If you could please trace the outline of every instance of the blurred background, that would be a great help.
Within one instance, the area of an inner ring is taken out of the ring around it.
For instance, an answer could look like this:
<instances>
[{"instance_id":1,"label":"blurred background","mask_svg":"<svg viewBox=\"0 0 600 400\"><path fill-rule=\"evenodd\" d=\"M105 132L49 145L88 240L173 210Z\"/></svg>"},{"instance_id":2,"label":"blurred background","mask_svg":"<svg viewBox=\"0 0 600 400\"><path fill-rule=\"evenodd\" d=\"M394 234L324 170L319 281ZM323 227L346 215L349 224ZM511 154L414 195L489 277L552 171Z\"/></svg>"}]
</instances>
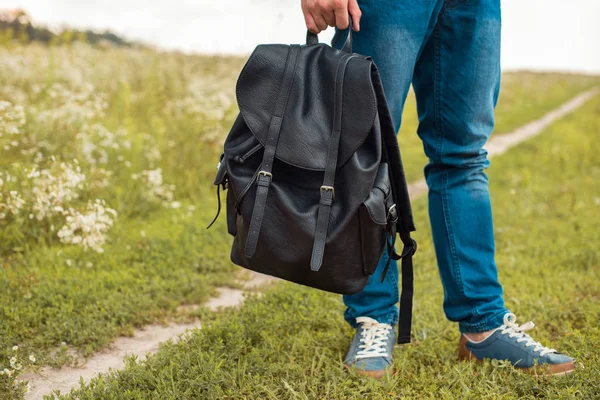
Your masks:
<instances>
[{"instance_id":1,"label":"blurred background","mask_svg":"<svg viewBox=\"0 0 600 400\"><path fill-rule=\"evenodd\" d=\"M300 43L304 38L304 23L298 0L222 0L218 1L194 0L161 1L157 0L107 0L99 2L72 0L4 0L0 3L2 8L21 8L29 12L35 21L57 29L64 25L80 28L90 28L102 31L108 29L129 39L137 40L166 49L176 49L188 52L238 54L250 53L257 43ZM562 70L575 71L600 72L600 25L597 20L600 15L600 0L574 0L567 2L560 0L502 0L503 24L502 52L504 68L511 69ZM332 32L323 33L323 39L331 37Z\"/></svg>"}]
</instances>

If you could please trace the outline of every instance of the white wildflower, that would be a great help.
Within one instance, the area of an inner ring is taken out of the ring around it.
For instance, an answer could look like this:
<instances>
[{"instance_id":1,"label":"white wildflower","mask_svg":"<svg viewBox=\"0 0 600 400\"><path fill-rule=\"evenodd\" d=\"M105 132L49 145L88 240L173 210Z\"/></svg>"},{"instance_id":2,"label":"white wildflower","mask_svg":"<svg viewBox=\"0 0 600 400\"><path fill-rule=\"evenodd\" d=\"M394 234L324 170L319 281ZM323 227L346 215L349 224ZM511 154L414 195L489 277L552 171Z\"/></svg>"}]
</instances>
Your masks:
<instances>
[{"instance_id":1,"label":"white wildflower","mask_svg":"<svg viewBox=\"0 0 600 400\"><path fill-rule=\"evenodd\" d=\"M234 101L233 97L218 89L218 85L222 85L222 83L215 81L209 81L204 78L197 78L191 82L188 88L188 95L182 98L167 102L165 106L165 111L176 115L181 118L196 118L204 120L220 120L225 116L225 112L230 108Z\"/></svg>"},{"instance_id":2,"label":"white wildflower","mask_svg":"<svg viewBox=\"0 0 600 400\"><path fill-rule=\"evenodd\" d=\"M148 171L144 171L147 178L148 183L153 186L161 186L163 182L162 171L160 168L158 169Z\"/></svg>"},{"instance_id":3,"label":"white wildflower","mask_svg":"<svg viewBox=\"0 0 600 400\"><path fill-rule=\"evenodd\" d=\"M17 215L19 212L23 207L25 203L25 201L17 191L10 191L10 197L7 198L6 207L13 215Z\"/></svg>"},{"instance_id":4,"label":"white wildflower","mask_svg":"<svg viewBox=\"0 0 600 400\"><path fill-rule=\"evenodd\" d=\"M106 240L105 234L108 232L114 223L114 219L117 215L116 211L106 206L106 203L102 200L97 200L93 203L89 202L85 210L81 211L70 208L67 212L66 224L59 230L57 234L62 243L79 244L85 249L91 249L100 253L104 251L102 247Z\"/></svg>"},{"instance_id":5,"label":"white wildflower","mask_svg":"<svg viewBox=\"0 0 600 400\"><path fill-rule=\"evenodd\" d=\"M92 166L90 173L91 179L90 179L92 188L101 189L108 187L110 184L110 179L113 175L112 171L109 171L103 168L99 168L94 166Z\"/></svg>"},{"instance_id":6,"label":"white wildflower","mask_svg":"<svg viewBox=\"0 0 600 400\"><path fill-rule=\"evenodd\" d=\"M108 106L107 102L104 100L104 96L96 92L94 86L90 84L86 84L72 90L59 83L55 83L47 89L46 94L51 100L51 108L40 110L37 114L37 118L39 122L47 124L58 122L68 126L81 125L103 116Z\"/></svg>"},{"instance_id":7,"label":"white wildflower","mask_svg":"<svg viewBox=\"0 0 600 400\"><path fill-rule=\"evenodd\" d=\"M36 169L38 168L34 166L31 170L27 175L28 180L29 179L36 178L40 176L40 172Z\"/></svg>"},{"instance_id":8,"label":"white wildflower","mask_svg":"<svg viewBox=\"0 0 600 400\"><path fill-rule=\"evenodd\" d=\"M81 172L81 168L75 163L68 163L62 162L58 165L55 161L52 169L45 169L38 171L34 169L28 173L28 177L33 181L32 190L32 210L35 216L38 220L57 215L61 215L65 213L64 204L78 198L80 194L77 192L83 188L83 183L85 180L85 175Z\"/></svg>"},{"instance_id":9,"label":"white wildflower","mask_svg":"<svg viewBox=\"0 0 600 400\"><path fill-rule=\"evenodd\" d=\"M29 360L33 363L37 362L36 361L36 357L32 354L29 355Z\"/></svg>"},{"instance_id":10,"label":"white wildflower","mask_svg":"<svg viewBox=\"0 0 600 400\"><path fill-rule=\"evenodd\" d=\"M17 361L16 357L11 357L10 360L10 366L13 367L15 366L13 365L15 365Z\"/></svg>"},{"instance_id":11,"label":"white wildflower","mask_svg":"<svg viewBox=\"0 0 600 400\"><path fill-rule=\"evenodd\" d=\"M153 170L145 170L140 173L142 174L135 174L131 176L135 179L141 177L146 185L145 197L151 201L159 202L166 207L179 208L180 203L174 201L174 194L175 186L164 184L163 180L162 169L158 168Z\"/></svg>"},{"instance_id":12,"label":"white wildflower","mask_svg":"<svg viewBox=\"0 0 600 400\"><path fill-rule=\"evenodd\" d=\"M151 147L145 150L145 154L146 158L150 163L151 165L161 160L162 156L159 149L158 150L158 146L154 147Z\"/></svg>"},{"instance_id":13,"label":"white wildflower","mask_svg":"<svg viewBox=\"0 0 600 400\"><path fill-rule=\"evenodd\" d=\"M23 128L26 123L26 119L24 110L22 106L16 106L7 101L0 101L0 138L5 134L10 135L17 135L21 134Z\"/></svg>"},{"instance_id":14,"label":"white wildflower","mask_svg":"<svg viewBox=\"0 0 600 400\"><path fill-rule=\"evenodd\" d=\"M77 136L80 141L84 159L93 165L100 164L108 164L111 153L120 149L130 147L130 142L125 139L128 131L121 129L113 133L100 124L95 124L89 125L85 124ZM117 159L124 157L121 155L117 155Z\"/></svg>"},{"instance_id":15,"label":"white wildflower","mask_svg":"<svg viewBox=\"0 0 600 400\"><path fill-rule=\"evenodd\" d=\"M12 349L13 351L17 351L19 349L18 345L16 345L12 347Z\"/></svg>"}]
</instances>

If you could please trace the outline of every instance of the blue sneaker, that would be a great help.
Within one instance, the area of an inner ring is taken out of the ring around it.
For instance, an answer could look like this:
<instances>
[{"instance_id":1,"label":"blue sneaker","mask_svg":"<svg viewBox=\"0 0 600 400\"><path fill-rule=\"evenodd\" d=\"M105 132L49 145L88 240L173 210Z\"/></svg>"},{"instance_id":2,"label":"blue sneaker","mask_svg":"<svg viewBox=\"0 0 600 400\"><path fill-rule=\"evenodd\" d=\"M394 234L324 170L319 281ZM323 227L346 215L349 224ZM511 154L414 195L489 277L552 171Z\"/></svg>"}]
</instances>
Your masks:
<instances>
[{"instance_id":1,"label":"blue sneaker","mask_svg":"<svg viewBox=\"0 0 600 400\"><path fill-rule=\"evenodd\" d=\"M395 332L392 325L381 323L369 317L357 317L356 321L360 326L356 331L349 350L344 361L345 366L354 370L357 374L378 379L382 378L387 373L393 374L392 363L392 352L395 342Z\"/></svg>"},{"instance_id":2,"label":"blue sneaker","mask_svg":"<svg viewBox=\"0 0 600 400\"><path fill-rule=\"evenodd\" d=\"M508 312L504 317L504 324L493 331L491 335L479 342L472 341L464 335L462 335L459 348L459 360L481 360L485 359L508 360L516 367L524 369L530 372L548 375L564 375L575 371L575 360L550 348L542 346L539 342L534 341L525 331L532 329L535 325L530 321L520 326L516 324L516 316Z\"/></svg>"}]
</instances>

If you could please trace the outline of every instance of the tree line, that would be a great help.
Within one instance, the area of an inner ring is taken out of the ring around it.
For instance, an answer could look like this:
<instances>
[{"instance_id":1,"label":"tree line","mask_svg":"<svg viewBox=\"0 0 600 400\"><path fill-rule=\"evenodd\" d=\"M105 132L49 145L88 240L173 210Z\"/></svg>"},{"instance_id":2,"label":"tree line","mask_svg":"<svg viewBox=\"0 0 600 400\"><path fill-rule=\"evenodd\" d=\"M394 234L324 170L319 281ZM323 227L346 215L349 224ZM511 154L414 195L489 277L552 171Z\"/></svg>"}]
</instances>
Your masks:
<instances>
[{"instance_id":1,"label":"tree line","mask_svg":"<svg viewBox=\"0 0 600 400\"><path fill-rule=\"evenodd\" d=\"M128 41L109 31L100 33L89 30L65 29L57 33L45 27L36 25L32 22L28 13L23 10L17 9L18 10L0 11L0 43L8 43L13 41L17 41L23 43L37 42L45 44L69 44L77 41L81 41L96 45L110 45L122 47L129 47L135 45L133 42Z\"/></svg>"}]
</instances>

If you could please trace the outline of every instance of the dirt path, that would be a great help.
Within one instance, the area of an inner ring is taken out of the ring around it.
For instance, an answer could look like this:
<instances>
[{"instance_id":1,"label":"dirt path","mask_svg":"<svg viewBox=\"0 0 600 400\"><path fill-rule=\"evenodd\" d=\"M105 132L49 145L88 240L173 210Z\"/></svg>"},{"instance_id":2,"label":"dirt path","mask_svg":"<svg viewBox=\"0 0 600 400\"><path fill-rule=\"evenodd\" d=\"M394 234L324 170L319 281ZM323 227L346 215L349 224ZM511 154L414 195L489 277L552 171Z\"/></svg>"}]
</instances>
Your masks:
<instances>
[{"instance_id":1,"label":"dirt path","mask_svg":"<svg viewBox=\"0 0 600 400\"><path fill-rule=\"evenodd\" d=\"M167 326L157 325L150 325L135 331L132 337L118 337L109 348L99 352L87 360L82 368L65 367L58 369L47 367L42 368L40 374L32 373L22 375L19 379L28 380L31 386L31 392L25 395L25 400L40 399L58 389L62 394L66 394L73 388L79 387L80 378L87 382L99 374L124 368L124 357L134 355L143 360L148 353L153 353L157 351L161 343L171 339L176 340L188 330L201 327L200 322L184 324L175 324ZM219 296L211 298L205 305L215 312L222 307L234 307L242 304L245 291L257 289L266 285L275 280L275 278L245 270L240 272L249 280L240 281L245 290L226 288L218 288Z\"/></svg>"},{"instance_id":2,"label":"dirt path","mask_svg":"<svg viewBox=\"0 0 600 400\"><path fill-rule=\"evenodd\" d=\"M170 339L177 340L180 336L190 329L201 327L199 322L190 324L178 324L169 326L151 325L136 331L132 337L120 337L107 349L98 353L89 359L83 367L79 368L65 367L58 369L46 367L42 369L41 374L31 374L23 375L20 379L29 380L32 388L31 392L25 396L26 400L40 399L54 390L59 390L64 394L79 386L80 376L86 382L99 374L124 367L124 357L134 355L141 359L145 358L147 354L156 352L160 344ZM519 143L539 134L549 125L553 122L578 108L600 91L597 87L579 95L538 119L523 126L511 133L493 137L486 146L490 157L501 154ZM221 288L219 296L208 301L206 305L214 310L224 307L239 306L243 301L244 290ZM258 288L276 280L268 276L252 273L249 280L243 283L245 290ZM413 199L422 195L428 190L424 179L409 185L410 194Z\"/></svg>"}]
</instances>

